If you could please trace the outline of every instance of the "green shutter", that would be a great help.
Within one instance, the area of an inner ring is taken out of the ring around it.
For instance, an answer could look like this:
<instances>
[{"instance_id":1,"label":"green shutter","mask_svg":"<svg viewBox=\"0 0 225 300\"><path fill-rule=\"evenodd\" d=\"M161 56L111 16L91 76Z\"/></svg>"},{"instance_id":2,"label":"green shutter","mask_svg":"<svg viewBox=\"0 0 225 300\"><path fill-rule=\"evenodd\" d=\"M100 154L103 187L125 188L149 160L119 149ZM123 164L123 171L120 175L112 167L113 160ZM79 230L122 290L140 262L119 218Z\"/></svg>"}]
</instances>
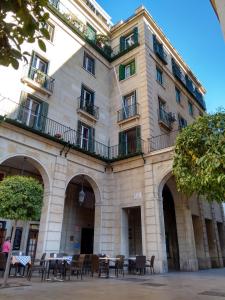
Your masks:
<instances>
[{"instance_id":1,"label":"green shutter","mask_svg":"<svg viewBox=\"0 0 225 300\"><path fill-rule=\"evenodd\" d=\"M136 152L142 152L141 136L141 126L137 126L136 129Z\"/></svg>"},{"instance_id":2,"label":"green shutter","mask_svg":"<svg viewBox=\"0 0 225 300\"><path fill-rule=\"evenodd\" d=\"M82 127L82 123L79 119L78 121L77 132L76 145L79 147L81 147L81 137Z\"/></svg>"},{"instance_id":3,"label":"green shutter","mask_svg":"<svg viewBox=\"0 0 225 300\"><path fill-rule=\"evenodd\" d=\"M138 42L138 27L136 27L133 29L134 39L134 43L137 44Z\"/></svg>"},{"instance_id":4,"label":"green shutter","mask_svg":"<svg viewBox=\"0 0 225 300\"><path fill-rule=\"evenodd\" d=\"M21 94L19 104L17 111L18 112L17 115L17 120L21 122L22 122L23 113L24 109L25 102L27 98L28 94L25 92L21 92Z\"/></svg>"},{"instance_id":5,"label":"green shutter","mask_svg":"<svg viewBox=\"0 0 225 300\"><path fill-rule=\"evenodd\" d=\"M94 153L95 149L95 129L91 127L89 127L89 137L88 150L93 153Z\"/></svg>"},{"instance_id":6,"label":"green shutter","mask_svg":"<svg viewBox=\"0 0 225 300\"><path fill-rule=\"evenodd\" d=\"M135 64L135 60L131 62L130 65L131 70L130 73L131 71L131 76L135 74L136 70Z\"/></svg>"},{"instance_id":7,"label":"green shutter","mask_svg":"<svg viewBox=\"0 0 225 300\"><path fill-rule=\"evenodd\" d=\"M126 133L124 132L119 132L119 147L118 152L119 156L124 156L126 153Z\"/></svg>"},{"instance_id":8,"label":"green shutter","mask_svg":"<svg viewBox=\"0 0 225 300\"><path fill-rule=\"evenodd\" d=\"M125 66L121 64L119 67L119 79L120 81L125 79Z\"/></svg>"},{"instance_id":9,"label":"green shutter","mask_svg":"<svg viewBox=\"0 0 225 300\"><path fill-rule=\"evenodd\" d=\"M89 24L87 24L86 31L86 35L89 40L93 42L97 41L96 40L96 30Z\"/></svg>"},{"instance_id":10,"label":"green shutter","mask_svg":"<svg viewBox=\"0 0 225 300\"><path fill-rule=\"evenodd\" d=\"M83 109L81 108L83 108L84 98L84 87L82 84L81 89L81 95L80 99L79 108Z\"/></svg>"},{"instance_id":11,"label":"green shutter","mask_svg":"<svg viewBox=\"0 0 225 300\"><path fill-rule=\"evenodd\" d=\"M120 50L121 52L125 50L125 38L126 37L122 36L120 38Z\"/></svg>"},{"instance_id":12,"label":"green shutter","mask_svg":"<svg viewBox=\"0 0 225 300\"><path fill-rule=\"evenodd\" d=\"M38 117L37 122L35 126L36 127L35 129L39 130L45 133L45 129L47 120L48 110L49 104L45 102L42 102L40 105L40 112Z\"/></svg>"}]
</instances>

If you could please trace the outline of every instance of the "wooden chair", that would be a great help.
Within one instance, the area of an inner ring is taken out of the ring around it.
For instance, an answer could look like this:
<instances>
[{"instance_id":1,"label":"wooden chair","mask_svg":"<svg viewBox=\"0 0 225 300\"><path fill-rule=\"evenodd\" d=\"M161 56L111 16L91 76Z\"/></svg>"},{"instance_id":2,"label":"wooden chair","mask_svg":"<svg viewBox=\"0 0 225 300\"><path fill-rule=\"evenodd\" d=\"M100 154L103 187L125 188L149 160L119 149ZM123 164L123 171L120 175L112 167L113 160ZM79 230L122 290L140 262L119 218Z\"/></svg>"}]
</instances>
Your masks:
<instances>
[{"instance_id":1,"label":"wooden chair","mask_svg":"<svg viewBox=\"0 0 225 300\"><path fill-rule=\"evenodd\" d=\"M28 269L27 274L27 279L30 281L34 272L37 271L38 271L39 274L41 274L41 281L43 281L45 279L47 271L46 266L46 260L45 262L46 253L43 253L41 259L36 259L32 260L31 264Z\"/></svg>"},{"instance_id":2,"label":"wooden chair","mask_svg":"<svg viewBox=\"0 0 225 300\"><path fill-rule=\"evenodd\" d=\"M124 278L124 264L125 256L123 255L118 255L116 256L117 260L115 261L115 265L113 266L109 266L110 269L115 269L115 276L118 277L120 273L121 274L122 274Z\"/></svg>"},{"instance_id":3,"label":"wooden chair","mask_svg":"<svg viewBox=\"0 0 225 300\"><path fill-rule=\"evenodd\" d=\"M91 274L93 278L94 273L99 273L99 257L97 255L93 254L92 256L91 267Z\"/></svg>"},{"instance_id":4,"label":"wooden chair","mask_svg":"<svg viewBox=\"0 0 225 300\"><path fill-rule=\"evenodd\" d=\"M67 264L67 270L69 270L69 281L70 279L72 274L76 274L78 279L79 275L81 276L81 281L83 278L83 270L84 264L85 254L80 254L78 259L79 260L75 261L72 260L70 264Z\"/></svg>"},{"instance_id":5,"label":"wooden chair","mask_svg":"<svg viewBox=\"0 0 225 300\"><path fill-rule=\"evenodd\" d=\"M140 276L142 274L145 274L146 258L146 256L136 256L136 260L135 267L137 272L140 272Z\"/></svg>"}]
</instances>

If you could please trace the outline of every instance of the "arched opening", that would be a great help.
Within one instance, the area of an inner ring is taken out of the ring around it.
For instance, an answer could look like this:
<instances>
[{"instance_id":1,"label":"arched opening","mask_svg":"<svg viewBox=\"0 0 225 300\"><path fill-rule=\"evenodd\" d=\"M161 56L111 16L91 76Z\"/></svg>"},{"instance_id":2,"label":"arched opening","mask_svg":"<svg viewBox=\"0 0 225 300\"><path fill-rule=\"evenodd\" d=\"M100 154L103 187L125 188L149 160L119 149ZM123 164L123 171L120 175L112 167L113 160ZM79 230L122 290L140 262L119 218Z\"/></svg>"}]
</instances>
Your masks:
<instances>
[{"instance_id":1,"label":"arched opening","mask_svg":"<svg viewBox=\"0 0 225 300\"><path fill-rule=\"evenodd\" d=\"M44 170L41 166L37 161L30 157L24 156L14 156L7 159L0 164L0 180L7 176L13 176L18 175L29 176L34 178L38 180L45 188L49 185L46 181L47 175ZM13 251L20 251L27 255L29 255L33 258L35 257L37 248L39 229L39 221L35 221L23 222L20 221L17 226L16 231L15 240L13 246ZM0 219L0 249L5 237L7 236L11 236L13 227L11 220Z\"/></svg>"},{"instance_id":2,"label":"arched opening","mask_svg":"<svg viewBox=\"0 0 225 300\"><path fill-rule=\"evenodd\" d=\"M91 184L91 181L89 177L85 175L78 175L73 178L69 183L66 190L66 193L64 209L64 214L62 228L61 242L60 247L60 251L71 255L83 253L84 254L92 254L94 251L94 239L95 217L95 205L96 199L94 190ZM81 191L84 191L83 197L83 201L81 201Z\"/></svg>"},{"instance_id":3,"label":"arched opening","mask_svg":"<svg viewBox=\"0 0 225 300\"><path fill-rule=\"evenodd\" d=\"M178 241L177 232L176 216L175 211L175 207L173 197L171 192L167 184L165 184L163 188L162 194L163 200L164 223L165 227L165 235L166 249L167 255L168 269L171 270L180 270L180 265Z\"/></svg>"}]
</instances>

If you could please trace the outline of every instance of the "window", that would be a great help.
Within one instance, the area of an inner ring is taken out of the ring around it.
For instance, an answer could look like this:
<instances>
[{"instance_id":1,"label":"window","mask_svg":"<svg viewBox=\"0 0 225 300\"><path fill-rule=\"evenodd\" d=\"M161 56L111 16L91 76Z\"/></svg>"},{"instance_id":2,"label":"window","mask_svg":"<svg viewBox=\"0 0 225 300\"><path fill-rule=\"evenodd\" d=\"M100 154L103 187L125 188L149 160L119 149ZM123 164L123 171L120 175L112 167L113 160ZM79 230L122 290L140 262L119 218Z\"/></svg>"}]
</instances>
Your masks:
<instances>
[{"instance_id":1,"label":"window","mask_svg":"<svg viewBox=\"0 0 225 300\"><path fill-rule=\"evenodd\" d=\"M180 115L178 115L179 129L185 128L187 125L187 121Z\"/></svg>"},{"instance_id":2,"label":"window","mask_svg":"<svg viewBox=\"0 0 225 300\"><path fill-rule=\"evenodd\" d=\"M35 53L34 53L32 57L31 64L31 68L37 70L38 70L43 73L46 74L47 74L48 68L48 62L43 59Z\"/></svg>"},{"instance_id":3,"label":"window","mask_svg":"<svg viewBox=\"0 0 225 300\"><path fill-rule=\"evenodd\" d=\"M156 68L156 79L159 84L163 85L163 74L162 70L157 67Z\"/></svg>"},{"instance_id":4,"label":"window","mask_svg":"<svg viewBox=\"0 0 225 300\"><path fill-rule=\"evenodd\" d=\"M85 52L84 51L84 56L83 65L84 69L91 73L91 74L95 75L95 60L89 55Z\"/></svg>"},{"instance_id":5,"label":"window","mask_svg":"<svg viewBox=\"0 0 225 300\"><path fill-rule=\"evenodd\" d=\"M94 111L94 99L95 93L83 85L82 84L81 91L81 95L80 108L92 115L93 115Z\"/></svg>"},{"instance_id":6,"label":"window","mask_svg":"<svg viewBox=\"0 0 225 300\"><path fill-rule=\"evenodd\" d=\"M133 61L125 65L120 65L119 68L119 80L123 80L126 79L135 74L136 70L135 64L135 60L133 60Z\"/></svg>"},{"instance_id":7,"label":"window","mask_svg":"<svg viewBox=\"0 0 225 300\"><path fill-rule=\"evenodd\" d=\"M138 44L138 27L135 27L132 32L125 36L121 36L120 39L120 51L123 51L130 48L131 47L136 44Z\"/></svg>"},{"instance_id":8,"label":"window","mask_svg":"<svg viewBox=\"0 0 225 300\"><path fill-rule=\"evenodd\" d=\"M50 23L46 23L46 29L48 30L50 38L48 39L52 42L53 42L54 34L55 27L51 24Z\"/></svg>"},{"instance_id":9,"label":"window","mask_svg":"<svg viewBox=\"0 0 225 300\"><path fill-rule=\"evenodd\" d=\"M188 105L189 113L192 117L193 115L193 104L189 101L188 100Z\"/></svg>"},{"instance_id":10,"label":"window","mask_svg":"<svg viewBox=\"0 0 225 300\"><path fill-rule=\"evenodd\" d=\"M176 87L175 87L176 101L177 103L181 104L181 91Z\"/></svg>"},{"instance_id":11,"label":"window","mask_svg":"<svg viewBox=\"0 0 225 300\"><path fill-rule=\"evenodd\" d=\"M137 113L136 96L136 91L133 92L129 94L124 96L123 99L123 119L127 119L128 118L136 115Z\"/></svg>"},{"instance_id":12,"label":"window","mask_svg":"<svg viewBox=\"0 0 225 300\"><path fill-rule=\"evenodd\" d=\"M164 50L162 42L161 44L156 37L156 35L153 35L153 46L155 54L159 57L164 64L167 64L167 56Z\"/></svg>"},{"instance_id":13,"label":"window","mask_svg":"<svg viewBox=\"0 0 225 300\"><path fill-rule=\"evenodd\" d=\"M137 126L126 131L120 132L119 135L119 154L122 155L127 155L136 153L141 151L141 133L140 126Z\"/></svg>"},{"instance_id":14,"label":"window","mask_svg":"<svg viewBox=\"0 0 225 300\"><path fill-rule=\"evenodd\" d=\"M48 111L48 103L41 101L35 97L25 94L27 93L22 93L21 96L19 109L18 113L17 120L27 126L38 130L44 130Z\"/></svg>"},{"instance_id":15,"label":"window","mask_svg":"<svg viewBox=\"0 0 225 300\"><path fill-rule=\"evenodd\" d=\"M95 129L91 127L80 121L78 121L78 131L77 140L78 146L84 150L92 152L94 152L95 130Z\"/></svg>"},{"instance_id":16,"label":"window","mask_svg":"<svg viewBox=\"0 0 225 300\"><path fill-rule=\"evenodd\" d=\"M88 23L87 22L86 29L86 35L88 39L94 42L96 41L96 33L97 33L95 29Z\"/></svg>"}]
</instances>

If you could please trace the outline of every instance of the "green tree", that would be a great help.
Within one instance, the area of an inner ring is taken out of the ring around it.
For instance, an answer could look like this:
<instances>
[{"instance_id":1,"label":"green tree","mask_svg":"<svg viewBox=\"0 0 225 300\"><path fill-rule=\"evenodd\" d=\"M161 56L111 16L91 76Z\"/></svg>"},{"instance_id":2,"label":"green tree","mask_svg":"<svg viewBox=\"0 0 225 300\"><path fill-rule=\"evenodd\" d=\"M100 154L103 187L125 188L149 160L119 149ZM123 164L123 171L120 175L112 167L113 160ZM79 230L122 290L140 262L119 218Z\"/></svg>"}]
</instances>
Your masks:
<instances>
[{"instance_id":1,"label":"green tree","mask_svg":"<svg viewBox=\"0 0 225 300\"><path fill-rule=\"evenodd\" d=\"M223 202L225 199L225 112L222 110L217 113L200 117L192 124L183 129L179 135L176 142L173 168L173 172L176 178L178 190L183 192L189 196L195 193L199 195L205 196L208 201L212 201Z\"/></svg>"},{"instance_id":2,"label":"green tree","mask_svg":"<svg viewBox=\"0 0 225 300\"><path fill-rule=\"evenodd\" d=\"M16 228L18 220L26 221L31 220L39 220L43 201L43 188L41 184L35 179L31 177L21 176L10 176L12 177L7 177L2 181L0 183L0 217L11 220L14 220L13 233L12 231L11 244L13 245L14 241ZM3 287L6 286L9 272L12 250L12 246L8 257L6 267L4 274Z\"/></svg>"},{"instance_id":3,"label":"green tree","mask_svg":"<svg viewBox=\"0 0 225 300\"><path fill-rule=\"evenodd\" d=\"M46 22L50 15L43 9L47 6L48 0L1 0L0 3L0 65L9 66L10 64L13 68L18 69L20 60L25 60L27 63L27 55L30 55L26 52L22 52L21 46L24 42L33 43L37 40L40 48L44 51L46 50L45 44L43 39L49 39L49 34L46 28Z\"/></svg>"}]
</instances>

